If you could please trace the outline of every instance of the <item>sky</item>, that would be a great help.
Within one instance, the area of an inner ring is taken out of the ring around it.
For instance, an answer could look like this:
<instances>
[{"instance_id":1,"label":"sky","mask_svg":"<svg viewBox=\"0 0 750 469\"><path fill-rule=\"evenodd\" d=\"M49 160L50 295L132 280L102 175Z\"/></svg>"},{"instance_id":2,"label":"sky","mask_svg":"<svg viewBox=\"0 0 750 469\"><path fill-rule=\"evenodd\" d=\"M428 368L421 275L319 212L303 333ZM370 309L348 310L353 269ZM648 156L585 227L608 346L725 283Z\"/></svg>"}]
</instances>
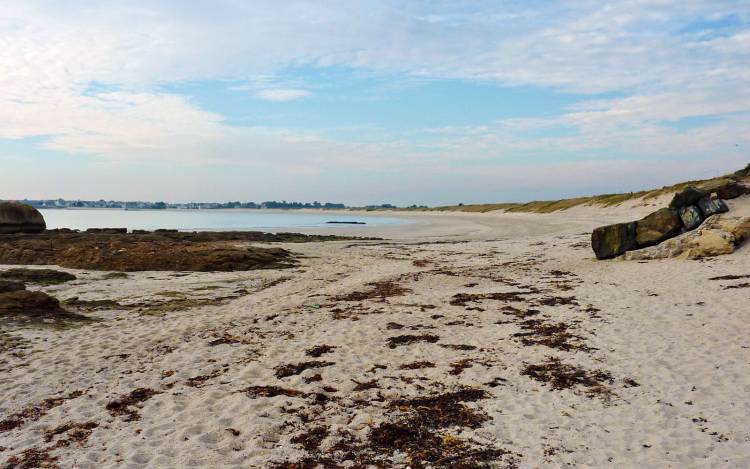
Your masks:
<instances>
[{"instance_id":1,"label":"sky","mask_svg":"<svg viewBox=\"0 0 750 469\"><path fill-rule=\"evenodd\" d=\"M0 199L42 198L187 201L331 201L356 205L381 203L430 205L534 200L637 190L730 172L750 164L750 0L547 1L235 0L62 1L0 0Z\"/></svg>"}]
</instances>

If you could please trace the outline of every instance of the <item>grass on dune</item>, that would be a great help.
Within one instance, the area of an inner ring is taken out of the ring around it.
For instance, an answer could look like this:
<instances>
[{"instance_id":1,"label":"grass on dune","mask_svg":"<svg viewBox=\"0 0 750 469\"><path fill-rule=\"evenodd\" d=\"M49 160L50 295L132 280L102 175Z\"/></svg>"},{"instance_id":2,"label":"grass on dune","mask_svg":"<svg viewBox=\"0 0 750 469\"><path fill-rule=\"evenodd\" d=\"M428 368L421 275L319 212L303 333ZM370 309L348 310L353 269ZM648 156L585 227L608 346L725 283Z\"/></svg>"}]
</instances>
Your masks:
<instances>
[{"instance_id":1,"label":"grass on dune","mask_svg":"<svg viewBox=\"0 0 750 469\"><path fill-rule=\"evenodd\" d=\"M689 181L663 187L659 189L648 190L636 192L607 194L549 201L535 201L524 203L463 204L428 208L424 207L416 208L398 209L409 211L439 211L462 212L483 213L500 210L513 213L551 213L572 208L577 206L588 205L607 207L616 206L628 201L640 199L644 201L677 192L689 186L698 186L711 182L729 178L746 182L750 182L750 164L742 172L746 175L726 175L708 179Z\"/></svg>"}]
</instances>

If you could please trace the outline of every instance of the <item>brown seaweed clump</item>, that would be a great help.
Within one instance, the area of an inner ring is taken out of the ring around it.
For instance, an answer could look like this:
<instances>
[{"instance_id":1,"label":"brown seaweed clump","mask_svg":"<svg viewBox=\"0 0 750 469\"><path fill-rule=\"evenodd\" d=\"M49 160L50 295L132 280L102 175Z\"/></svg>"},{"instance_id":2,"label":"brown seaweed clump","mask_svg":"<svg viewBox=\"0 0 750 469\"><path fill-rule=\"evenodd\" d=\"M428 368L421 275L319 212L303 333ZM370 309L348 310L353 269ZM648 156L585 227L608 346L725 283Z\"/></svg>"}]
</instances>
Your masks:
<instances>
[{"instance_id":1,"label":"brown seaweed clump","mask_svg":"<svg viewBox=\"0 0 750 469\"><path fill-rule=\"evenodd\" d=\"M422 335L405 335L390 337L387 340L388 345L391 349L395 348L399 346L408 345L418 342L422 342L435 343L440 340L440 336L429 334L424 334Z\"/></svg>"},{"instance_id":2,"label":"brown seaweed clump","mask_svg":"<svg viewBox=\"0 0 750 469\"><path fill-rule=\"evenodd\" d=\"M391 281L382 281L380 282L369 283L366 285L372 287L369 289L364 291L354 292L344 295L338 296L333 299L336 301L360 301L374 299L378 299L384 302L386 298L400 296L401 296L412 291L411 290Z\"/></svg>"},{"instance_id":3,"label":"brown seaweed clump","mask_svg":"<svg viewBox=\"0 0 750 469\"><path fill-rule=\"evenodd\" d=\"M600 397L607 400L613 396L613 392L607 387L615 381L609 372L602 370L588 370L574 365L563 363L557 358L548 357L546 361L540 364L529 364L522 370L522 374L542 383L547 384L554 390L562 390L566 389L575 390L582 388L584 393L590 397Z\"/></svg>"},{"instance_id":4,"label":"brown seaweed clump","mask_svg":"<svg viewBox=\"0 0 750 469\"><path fill-rule=\"evenodd\" d=\"M137 388L127 395L123 396L118 399L107 404L105 408L114 416L125 416L125 421L135 421L140 420L140 416L135 409L137 405L148 400L155 395L160 394L160 392L149 388Z\"/></svg>"},{"instance_id":5,"label":"brown seaweed clump","mask_svg":"<svg viewBox=\"0 0 750 469\"><path fill-rule=\"evenodd\" d=\"M280 379L291 376L298 375L308 369L320 368L334 365L334 362L320 361L308 361L295 364L288 364L279 366L275 368L275 376Z\"/></svg>"},{"instance_id":6,"label":"brown seaweed clump","mask_svg":"<svg viewBox=\"0 0 750 469\"><path fill-rule=\"evenodd\" d=\"M276 469L291 469L323 467L330 468L357 467L394 467L390 459L397 454L406 455L408 467L415 469L437 468L444 469L477 469L493 467L516 468L517 462L516 455L503 448L478 444L474 441L460 438L451 434L451 430L459 432L464 428L478 428L491 417L480 411L469 408L465 403L478 401L489 396L484 390L464 388L457 391L431 396L400 399L390 402L386 408L395 414L392 418L372 428L364 441L346 433L340 433L338 441L322 452L319 448L321 440L332 437L326 427L313 427L308 431L295 437L292 441L303 446L310 453L300 460L283 462L272 466Z\"/></svg>"}]
</instances>

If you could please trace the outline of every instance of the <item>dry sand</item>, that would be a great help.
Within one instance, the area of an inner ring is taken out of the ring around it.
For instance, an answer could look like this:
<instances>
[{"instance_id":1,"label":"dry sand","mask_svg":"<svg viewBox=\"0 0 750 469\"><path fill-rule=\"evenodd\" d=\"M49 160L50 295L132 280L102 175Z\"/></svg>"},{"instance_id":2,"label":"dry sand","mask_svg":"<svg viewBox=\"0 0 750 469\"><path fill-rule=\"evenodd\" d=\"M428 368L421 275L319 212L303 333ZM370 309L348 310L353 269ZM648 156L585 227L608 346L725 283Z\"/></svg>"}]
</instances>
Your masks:
<instances>
[{"instance_id":1,"label":"dry sand","mask_svg":"<svg viewBox=\"0 0 750 469\"><path fill-rule=\"evenodd\" d=\"M382 467L478 467L483 458L490 467L750 467L750 259L747 246L729 256L696 261L674 259L648 262L596 261L588 245L590 229L606 221L633 219L654 207L627 206L609 210L582 208L552 215L498 214L411 214L419 223L365 232L392 238L383 242L338 242L279 245L303 256L298 268L235 273L195 273L143 272L113 279L100 272L73 271L79 280L42 289L60 299L117 300L126 309L90 304L84 314L101 320L93 323L3 325L0 340L0 462L37 458L62 468L311 467L328 457L347 468L380 461ZM747 278L711 280L730 275Z\"/></svg>"}]
</instances>

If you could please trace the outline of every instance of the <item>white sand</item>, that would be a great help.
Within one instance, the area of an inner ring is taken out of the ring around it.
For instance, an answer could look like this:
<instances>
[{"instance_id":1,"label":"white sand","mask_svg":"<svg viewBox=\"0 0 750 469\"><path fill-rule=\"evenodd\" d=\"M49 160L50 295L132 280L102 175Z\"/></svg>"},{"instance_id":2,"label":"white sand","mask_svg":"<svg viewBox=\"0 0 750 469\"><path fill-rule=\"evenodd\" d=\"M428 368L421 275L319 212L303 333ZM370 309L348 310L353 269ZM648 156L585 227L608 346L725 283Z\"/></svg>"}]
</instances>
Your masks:
<instances>
[{"instance_id":1,"label":"white sand","mask_svg":"<svg viewBox=\"0 0 750 469\"><path fill-rule=\"evenodd\" d=\"M25 338L31 347L4 352L0 359L0 420L50 398L80 390L85 393L49 410L45 415L0 434L0 462L31 448L48 449L66 434L45 441L44 432L65 423L97 423L87 441L49 450L61 468L146 467L272 467L274 462L296 461L311 453L290 440L317 425L329 428L319 449L324 453L347 432L363 442L377 426L400 415L387 404L397 398L434 395L465 386L487 390L489 398L465 404L490 418L477 429L453 427L436 430L486 448L504 448L512 453L495 464L505 468L512 459L521 467L750 467L750 288L727 288L750 280L708 280L721 275L750 275L750 258L747 246L732 255L700 261L597 262L587 244L591 228L608 220L631 220L654 207L626 207L608 210L581 208L552 215L454 214L418 215L423 224L381 230L396 241L289 244L283 246L303 256L299 269L234 273L197 273L176 277L169 273L137 272L126 279L102 280L102 273L74 271L79 281L43 289L60 298L117 299L126 302L150 301L166 290L201 296L225 296L240 287L251 292L222 306L209 306L145 317L134 311L101 311L89 314L104 320L67 330L3 327L13 335ZM564 363L611 374L610 395L588 395L586 385L558 391L521 373L527 365L544 363L547 357L557 357ZM522 320L508 313L505 306L541 311L531 318L566 324L577 338L568 341L590 349L566 351L522 342ZM334 300L336 296L369 289L366 283L389 280L413 291L400 296L352 302ZM134 407L141 420L111 415L105 405L137 388L150 388L160 393ZM314 405L312 397L250 397L241 389L266 385L331 396L326 406ZM540 290L515 301L488 300L451 306L453 295L527 291L530 286ZM274 368L312 360L330 361L336 364L277 379ZM440 340L388 348L387 338L407 334L436 334ZM318 358L306 357L305 350L323 343L337 348ZM406 454L390 453L384 466L408 467ZM400 370L400 365L417 361L434 362L435 368ZM474 362L459 374L451 374L452 365L465 358ZM227 334L239 342L210 346L209 342ZM574 298L575 304L540 304L540 300ZM213 374L198 387L188 385L187 379ZM373 380L378 387L354 392L355 385ZM474 345L476 350L453 350L440 344ZM291 278L269 288L270 280ZM418 244L434 240L467 242ZM322 381L304 381L319 372ZM209 285L222 287L214 290L195 290Z\"/></svg>"}]
</instances>

